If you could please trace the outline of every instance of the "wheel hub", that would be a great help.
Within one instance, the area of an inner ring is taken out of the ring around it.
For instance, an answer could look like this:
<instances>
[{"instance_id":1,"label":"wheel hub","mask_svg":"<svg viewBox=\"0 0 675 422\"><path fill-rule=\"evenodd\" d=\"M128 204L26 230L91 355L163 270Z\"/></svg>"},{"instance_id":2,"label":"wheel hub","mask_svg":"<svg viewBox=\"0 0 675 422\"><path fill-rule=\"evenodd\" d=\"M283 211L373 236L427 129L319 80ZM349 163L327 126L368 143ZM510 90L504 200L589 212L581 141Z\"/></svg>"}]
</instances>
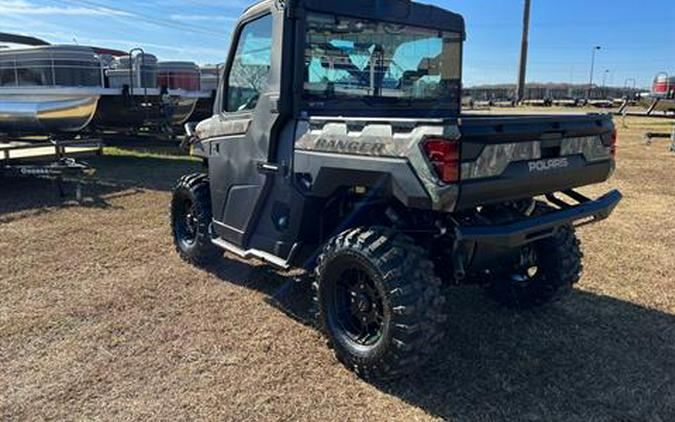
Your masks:
<instances>
[{"instance_id":1,"label":"wheel hub","mask_svg":"<svg viewBox=\"0 0 675 422\"><path fill-rule=\"evenodd\" d=\"M370 300L364 295L359 295L359 297L357 301L356 302L356 306L358 306L359 311L364 312L368 312L369 309L370 311Z\"/></svg>"},{"instance_id":2,"label":"wheel hub","mask_svg":"<svg viewBox=\"0 0 675 422\"><path fill-rule=\"evenodd\" d=\"M359 294L355 300L354 301L356 306L356 310L361 313L368 313L368 312L371 308L371 302L369 298L364 294Z\"/></svg>"},{"instance_id":3,"label":"wheel hub","mask_svg":"<svg viewBox=\"0 0 675 422\"><path fill-rule=\"evenodd\" d=\"M177 216L178 233L177 234L181 242L185 243L186 245L190 245L194 243L197 237L199 224L199 221L195 204L190 199L186 199L182 204Z\"/></svg>"},{"instance_id":4,"label":"wheel hub","mask_svg":"<svg viewBox=\"0 0 675 422\"><path fill-rule=\"evenodd\" d=\"M359 268L352 268L344 270L336 286L336 307L343 310L337 314L339 323L352 340L361 345L370 345L377 341L381 335L384 323L382 298L373 281L367 273Z\"/></svg>"},{"instance_id":5,"label":"wheel hub","mask_svg":"<svg viewBox=\"0 0 675 422\"><path fill-rule=\"evenodd\" d=\"M186 215L185 218L185 223L189 233L193 235L196 231L198 223L197 219L192 209L190 209Z\"/></svg>"},{"instance_id":6,"label":"wheel hub","mask_svg":"<svg viewBox=\"0 0 675 422\"><path fill-rule=\"evenodd\" d=\"M526 247L521 252L519 263L510 277L512 283L516 285L525 285L529 284L535 280L539 274L538 257L535 250L530 247Z\"/></svg>"}]
</instances>

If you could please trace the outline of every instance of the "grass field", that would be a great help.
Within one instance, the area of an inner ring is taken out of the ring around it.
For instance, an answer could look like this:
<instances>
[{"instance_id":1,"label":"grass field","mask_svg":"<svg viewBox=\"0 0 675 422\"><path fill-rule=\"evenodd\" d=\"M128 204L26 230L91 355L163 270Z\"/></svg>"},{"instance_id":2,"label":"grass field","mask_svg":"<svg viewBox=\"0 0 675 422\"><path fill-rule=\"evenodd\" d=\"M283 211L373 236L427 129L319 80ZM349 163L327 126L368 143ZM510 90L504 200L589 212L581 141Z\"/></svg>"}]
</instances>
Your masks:
<instances>
[{"instance_id":1,"label":"grass field","mask_svg":"<svg viewBox=\"0 0 675 422\"><path fill-rule=\"evenodd\" d=\"M626 198L609 221L580 230L585 253L585 274L577 291L565 301L545 309L518 314L499 308L474 288L457 288L449 301L448 339L429 369L396 383L376 385L361 381L335 361L325 341L308 320L308 287L255 263L250 266L228 257L205 272L182 263L173 251L167 217L170 187L180 175L197 169L199 164L166 152L113 150L94 161L99 179L84 190L91 198L84 207L61 200L49 181L0 180L0 420L18 420L339 420L566 421L675 422L675 154L668 152L665 139L646 147L642 137L646 130L668 130L669 121L629 118L620 131L619 168L610 183L583 190L596 196L618 186Z\"/></svg>"}]
</instances>

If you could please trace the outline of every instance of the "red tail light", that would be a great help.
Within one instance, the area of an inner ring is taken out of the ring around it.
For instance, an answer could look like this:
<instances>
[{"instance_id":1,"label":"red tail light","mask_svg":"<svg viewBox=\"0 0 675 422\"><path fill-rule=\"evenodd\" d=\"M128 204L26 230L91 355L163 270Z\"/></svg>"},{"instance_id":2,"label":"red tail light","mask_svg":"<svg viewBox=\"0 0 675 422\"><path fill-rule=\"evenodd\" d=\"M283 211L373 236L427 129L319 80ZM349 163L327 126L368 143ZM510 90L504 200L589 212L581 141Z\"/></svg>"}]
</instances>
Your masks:
<instances>
[{"instance_id":1,"label":"red tail light","mask_svg":"<svg viewBox=\"0 0 675 422\"><path fill-rule=\"evenodd\" d=\"M441 138L429 138L424 142L423 147L428 158L440 179L445 183L454 183L459 181L460 171L460 165L459 146L458 142Z\"/></svg>"},{"instance_id":2,"label":"red tail light","mask_svg":"<svg viewBox=\"0 0 675 422\"><path fill-rule=\"evenodd\" d=\"M611 136L610 151L610 152L613 158L614 157L616 156L617 143L618 139L618 133L617 129L614 129Z\"/></svg>"}]
</instances>

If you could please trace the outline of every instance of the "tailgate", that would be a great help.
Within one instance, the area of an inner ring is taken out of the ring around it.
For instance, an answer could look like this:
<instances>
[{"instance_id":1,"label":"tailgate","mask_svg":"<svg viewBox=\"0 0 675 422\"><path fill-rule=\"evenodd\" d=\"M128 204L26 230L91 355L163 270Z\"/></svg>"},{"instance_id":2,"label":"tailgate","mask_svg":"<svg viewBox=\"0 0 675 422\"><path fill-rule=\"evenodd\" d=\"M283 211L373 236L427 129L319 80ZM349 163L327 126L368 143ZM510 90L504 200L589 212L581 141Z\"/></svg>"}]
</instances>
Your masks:
<instances>
[{"instance_id":1,"label":"tailgate","mask_svg":"<svg viewBox=\"0 0 675 422\"><path fill-rule=\"evenodd\" d=\"M461 180L458 210L477 206L531 197L551 192L561 191L606 181L614 170L614 162L612 153L614 134L614 128L611 116L606 115L515 116L465 116L460 120L461 142Z\"/></svg>"}]
</instances>

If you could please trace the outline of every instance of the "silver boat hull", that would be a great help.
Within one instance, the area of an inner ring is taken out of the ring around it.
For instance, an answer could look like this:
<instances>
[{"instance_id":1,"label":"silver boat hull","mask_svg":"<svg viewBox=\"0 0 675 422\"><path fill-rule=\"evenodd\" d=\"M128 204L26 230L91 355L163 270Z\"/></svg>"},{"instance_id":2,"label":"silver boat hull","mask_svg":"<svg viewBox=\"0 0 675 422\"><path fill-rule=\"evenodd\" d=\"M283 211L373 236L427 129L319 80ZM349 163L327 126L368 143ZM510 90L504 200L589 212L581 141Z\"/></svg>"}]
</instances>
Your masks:
<instances>
[{"instance_id":1,"label":"silver boat hull","mask_svg":"<svg viewBox=\"0 0 675 422\"><path fill-rule=\"evenodd\" d=\"M93 94L60 94L56 95L47 93L40 94L7 95L0 92L0 132L7 133L19 133L23 134L40 133L79 132L88 126L96 112L100 96Z\"/></svg>"},{"instance_id":2,"label":"silver boat hull","mask_svg":"<svg viewBox=\"0 0 675 422\"><path fill-rule=\"evenodd\" d=\"M163 119L160 110L160 89L134 89L132 97L127 97L123 94L122 89L90 87L46 87L16 88L0 87L0 133L28 135L38 134L77 133L89 128L99 129L114 128L131 129L146 126L159 126ZM173 90L168 92L177 100L174 106L172 125L182 126L195 111L199 99L209 96L205 93Z\"/></svg>"}]
</instances>

